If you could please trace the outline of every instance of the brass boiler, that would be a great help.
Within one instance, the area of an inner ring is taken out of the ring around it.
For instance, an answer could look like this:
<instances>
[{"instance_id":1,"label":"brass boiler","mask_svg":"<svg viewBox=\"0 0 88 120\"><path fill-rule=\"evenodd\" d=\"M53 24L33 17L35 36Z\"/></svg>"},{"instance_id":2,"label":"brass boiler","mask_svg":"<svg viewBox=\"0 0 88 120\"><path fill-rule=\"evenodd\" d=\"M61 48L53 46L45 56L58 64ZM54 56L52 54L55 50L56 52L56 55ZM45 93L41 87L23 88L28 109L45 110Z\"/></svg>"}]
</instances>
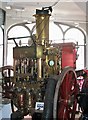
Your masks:
<instances>
[{"instance_id":1,"label":"brass boiler","mask_svg":"<svg viewBox=\"0 0 88 120\"><path fill-rule=\"evenodd\" d=\"M47 45L49 44L49 20L50 14L47 13L48 11L43 10L45 11L37 10L36 11L36 15L34 15L36 19L36 44L40 46L42 46L42 50L45 50ZM41 79L43 75L42 76L42 72L44 74L42 71L42 63L43 65L42 61L43 63L42 58L42 57L44 57L46 56L43 56L43 52L45 51L43 51L41 56L37 59L38 69L37 77ZM38 50L37 53L37 55L42 51ZM43 59L47 59L45 58L43 58Z\"/></svg>"}]
</instances>

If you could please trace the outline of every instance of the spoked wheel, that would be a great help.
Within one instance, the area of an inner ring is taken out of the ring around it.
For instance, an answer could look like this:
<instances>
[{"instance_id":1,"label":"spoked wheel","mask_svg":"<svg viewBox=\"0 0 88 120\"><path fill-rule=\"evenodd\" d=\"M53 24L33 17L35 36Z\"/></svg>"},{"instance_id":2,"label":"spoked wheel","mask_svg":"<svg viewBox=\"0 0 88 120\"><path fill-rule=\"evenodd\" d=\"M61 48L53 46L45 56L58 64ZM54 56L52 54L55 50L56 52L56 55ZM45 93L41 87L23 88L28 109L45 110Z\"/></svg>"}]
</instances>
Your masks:
<instances>
[{"instance_id":1,"label":"spoked wheel","mask_svg":"<svg viewBox=\"0 0 88 120\"><path fill-rule=\"evenodd\" d=\"M13 79L13 75L10 74L13 74L13 66L5 66L1 68L0 69L1 73L2 71L2 98L6 98L10 99L12 94L12 89L14 85Z\"/></svg>"},{"instance_id":2,"label":"spoked wheel","mask_svg":"<svg viewBox=\"0 0 88 120\"><path fill-rule=\"evenodd\" d=\"M77 102L76 97L78 89L77 81L76 76L76 74L73 68L69 67L65 68L64 69L59 77L59 79L56 86L54 100L53 113L53 117L56 118L58 119L56 120L75 120L75 115Z\"/></svg>"}]
</instances>

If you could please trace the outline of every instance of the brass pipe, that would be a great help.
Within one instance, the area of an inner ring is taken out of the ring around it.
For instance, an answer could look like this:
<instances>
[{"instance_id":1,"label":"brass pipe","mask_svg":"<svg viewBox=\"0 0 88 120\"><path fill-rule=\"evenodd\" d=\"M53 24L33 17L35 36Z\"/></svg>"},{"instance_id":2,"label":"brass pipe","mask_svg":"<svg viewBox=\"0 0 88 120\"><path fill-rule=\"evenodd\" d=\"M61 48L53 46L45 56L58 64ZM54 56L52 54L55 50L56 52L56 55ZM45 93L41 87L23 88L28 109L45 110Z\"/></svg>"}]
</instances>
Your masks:
<instances>
[{"instance_id":1,"label":"brass pipe","mask_svg":"<svg viewBox=\"0 0 88 120\"><path fill-rule=\"evenodd\" d=\"M38 78L41 79L42 77L42 62L40 57L37 61L38 67L38 72L37 70L38 74Z\"/></svg>"}]
</instances>

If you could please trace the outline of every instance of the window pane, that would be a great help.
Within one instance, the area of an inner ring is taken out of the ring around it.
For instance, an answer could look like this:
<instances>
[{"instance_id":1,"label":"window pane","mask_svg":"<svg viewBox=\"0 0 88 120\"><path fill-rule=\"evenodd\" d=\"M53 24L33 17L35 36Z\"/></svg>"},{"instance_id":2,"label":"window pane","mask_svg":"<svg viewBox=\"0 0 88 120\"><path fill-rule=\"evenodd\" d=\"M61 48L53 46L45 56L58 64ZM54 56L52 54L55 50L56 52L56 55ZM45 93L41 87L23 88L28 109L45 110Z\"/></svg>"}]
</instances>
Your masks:
<instances>
[{"instance_id":1,"label":"window pane","mask_svg":"<svg viewBox=\"0 0 88 120\"><path fill-rule=\"evenodd\" d=\"M84 37L83 33L79 30L75 28L72 28L70 29L66 32L65 37L66 40L70 40L71 42L71 40L75 42L76 43L77 41L79 45L84 45Z\"/></svg>"},{"instance_id":2,"label":"window pane","mask_svg":"<svg viewBox=\"0 0 88 120\"><path fill-rule=\"evenodd\" d=\"M63 30L64 31L65 31L70 27L66 25L59 24L59 27L60 25Z\"/></svg>"},{"instance_id":3,"label":"window pane","mask_svg":"<svg viewBox=\"0 0 88 120\"><path fill-rule=\"evenodd\" d=\"M29 32L25 27L21 26L16 26L11 29L10 30L8 34L9 39L10 38L15 37L22 37L29 36L31 34Z\"/></svg>"},{"instance_id":4,"label":"window pane","mask_svg":"<svg viewBox=\"0 0 88 120\"><path fill-rule=\"evenodd\" d=\"M19 37L19 39L15 39L15 40L19 47L20 45L24 46L28 45L28 42L30 38L28 37L26 36L30 36L30 33L29 32L25 27L21 26L16 26L11 29L10 30L8 34L9 38L18 37ZM7 60L7 64L9 65L13 65L13 47L17 46L16 45L13 40L8 40L8 49L7 53L8 51ZM20 38L22 37L26 37L28 38Z\"/></svg>"},{"instance_id":5,"label":"window pane","mask_svg":"<svg viewBox=\"0 0 88 120\"><path fill-rule=\"evenodd\" d=\"M0 29L0 45L4 44L3 43L3 33L1 27Z\"/></svg>"},{"instance_id":6,"label":"window pane","mask_svg":"<svg viewBox=\"0 0 88 120\"><path fill-rule=\"evenodd\" d=\"M11 40L12 41L8 41L8 49L7 53L8 51L7 58L7 64L9 65L13 65L13 47L15 47L15 45L13 41Z\"/></svg>"},{"instance_id":7,"label":"window pane","mask_svg":"<svg viewBox=\"0 0 88 120\"><path fill-rule=\"evenodd\" d=\"M84 46L80 46L78 49L77 55L78 53L78 58L76 62L76 67L79 71L80 70L84 68Z\"/></svg>"},{"instance_id":8,"label":"window pane","mask_svg":"<svg viewBox=\"0 0 88 120\"><path fill-rule=\"evenodd\" d=\"M3 32L1 28L0 29L0 67L2 67L3 61Z\"/></svg>"},{"instance_id":9,"label":"window pane","mask_svg":"<svg viewBox=\"0 0 88 120\"><path fill-rule=\"evenodd\" d=\"M31 31L32 29L35 24L36 23L31 23L33 24L26 24L26 26L30 28ZM36 29L36 28L35 27L35 29Z\"/></svg>"},{"instance_id":10,"label":"window pane","mask_svg":"<svg viewBox=\"0 0 88 120\"><path fill-rule=\"evenodd\" d=\"M53 43L58 43L62 42L63 36L63 34L60 28L56 25L54 24L56 23L50 22L49 29L49 40Z\"/></svg>"}]
</instances>

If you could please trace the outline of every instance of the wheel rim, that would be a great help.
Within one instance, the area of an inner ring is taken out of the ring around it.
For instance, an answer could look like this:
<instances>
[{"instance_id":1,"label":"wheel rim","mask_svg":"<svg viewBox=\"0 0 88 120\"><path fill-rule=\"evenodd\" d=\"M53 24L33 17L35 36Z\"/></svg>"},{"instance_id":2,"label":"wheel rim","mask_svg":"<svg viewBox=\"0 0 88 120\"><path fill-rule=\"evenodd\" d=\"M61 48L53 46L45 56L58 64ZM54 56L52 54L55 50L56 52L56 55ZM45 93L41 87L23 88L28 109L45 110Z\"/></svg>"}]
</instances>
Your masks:
<instances>
[{"instance_id":1,"label":"wheel rim","mask_svg":"<svg viewBox=\"0 0 88 120\"><path fill-rule=\"evenodd\" d=\"M59 79L56 86L54 100L54 105L53 114L54 118L57 118L59 120L59 119L64 120L74 120L75 118L76 105L77 103L76 97L78 89L77 84L76 77L77 79L76 74L73 68L69 67L66 68L64 68L64 69L60 75Z\"/></svg>"}]
</instances>

